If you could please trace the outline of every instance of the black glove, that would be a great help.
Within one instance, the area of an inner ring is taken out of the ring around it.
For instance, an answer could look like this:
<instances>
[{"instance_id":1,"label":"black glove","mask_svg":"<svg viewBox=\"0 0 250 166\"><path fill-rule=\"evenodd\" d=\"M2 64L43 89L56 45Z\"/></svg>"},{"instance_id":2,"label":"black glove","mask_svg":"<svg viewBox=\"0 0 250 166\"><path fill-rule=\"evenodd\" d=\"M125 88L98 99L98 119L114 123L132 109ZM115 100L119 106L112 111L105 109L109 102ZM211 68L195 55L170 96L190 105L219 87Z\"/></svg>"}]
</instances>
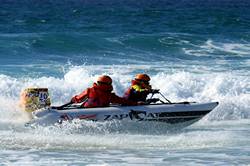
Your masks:
<instances>
[{"instance_id":1,"label":"black glove","mask_svg":"<svg viewBox=\"0 0 250 166\"><path fill-rule=\"evenodd\" d=\"M155 98L151 98L153 99L147 99L146 101L148 104L153 103L155 103L159 101L159 99Z\"/></svg>"},{"instance_id":2,"label":"black glove","mask_svg":"<svg viewBox=\"0 0 250 166\"><path fill-rule=\"evenodd\" d=\"M156 94L154 93L159 93L160 90L158 89L152 89L151 88L150 93Z\"/></svg>"}]
</instances>

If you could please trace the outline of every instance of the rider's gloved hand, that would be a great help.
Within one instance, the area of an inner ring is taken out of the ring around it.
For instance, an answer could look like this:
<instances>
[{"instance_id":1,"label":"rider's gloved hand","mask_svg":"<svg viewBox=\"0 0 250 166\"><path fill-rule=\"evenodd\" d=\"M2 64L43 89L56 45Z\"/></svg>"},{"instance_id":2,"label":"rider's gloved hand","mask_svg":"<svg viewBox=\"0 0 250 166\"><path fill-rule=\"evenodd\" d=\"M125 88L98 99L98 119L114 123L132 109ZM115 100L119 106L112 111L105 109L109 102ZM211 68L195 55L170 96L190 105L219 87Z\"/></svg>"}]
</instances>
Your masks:
<instances>
[{"instance_id":1,"label":"rider's gloved hand","mask_svg":"<svg viewBox=\"0 0 250 166\"><path fill-rule=\"evenodd\" d=\"M77 102L75 97L72 97L71 102L72 103L76 103Z\"/></svg>"},{"instance_id":2,"label":"rider's gloved hand","mask_svg":"<svg viewBox=\"0 0 250 166\"><path fill-rule=\"evenodd\" d=\"M150 104L151 103L155 103L159 101L159 99L157 98L150 98L152 99L147 99L147 103Z\"/></svg>"},{"instance_id":3,"label":"rider's gloved hand","mask_svg":"<svg viewBox=\"0 0 250 166\"><path fill-rule=\"evenodd\" d=\"M158 89L152 89L151 88L150 93L159 93L160 90Z\"/></svg>"}]
</instances>

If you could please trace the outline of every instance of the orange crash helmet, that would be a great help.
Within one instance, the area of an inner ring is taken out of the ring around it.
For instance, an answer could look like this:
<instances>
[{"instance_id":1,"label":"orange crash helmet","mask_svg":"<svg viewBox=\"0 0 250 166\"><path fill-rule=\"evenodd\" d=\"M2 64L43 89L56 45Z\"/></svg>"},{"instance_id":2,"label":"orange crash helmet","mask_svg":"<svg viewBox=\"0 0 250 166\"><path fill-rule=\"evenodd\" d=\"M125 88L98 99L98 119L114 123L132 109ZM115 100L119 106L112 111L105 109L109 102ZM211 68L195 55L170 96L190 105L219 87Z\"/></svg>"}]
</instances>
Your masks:
<instances>
[{"instance_id":1,"label":"orange crash helmet","mask_svg":"<svg viewBox=\"0 0 250 166\"><path fill-rule=\"evenodd\" d=\"M98 85L99 84L103 84L110 85L112 84L112 80L109 76L105 75L100 76L97 80Z\"/></svg>"},{"instance_id":2,"label":"orange crash helmet","mask_svg":"<svg viewBox=\"0 0 250 166\"><path fill-rule=\"evenodd\" d=\"M97 80L97 85L103 90L108 91L112 91L113 90L112 81L111 77L110 77L106 75L104 75L100 76Z\"/></svg>"},{"instance_id":3,"label":"orange crash helmet","mask_svg":"<svg viewBox=\"0 0 250 166\"><path fill-rule=\"evenodd\" d=\"M136 80L145 82L149 82L150 81L150 77L146 74L137 74L135 78Z\"/></svg>"}]
</instances>

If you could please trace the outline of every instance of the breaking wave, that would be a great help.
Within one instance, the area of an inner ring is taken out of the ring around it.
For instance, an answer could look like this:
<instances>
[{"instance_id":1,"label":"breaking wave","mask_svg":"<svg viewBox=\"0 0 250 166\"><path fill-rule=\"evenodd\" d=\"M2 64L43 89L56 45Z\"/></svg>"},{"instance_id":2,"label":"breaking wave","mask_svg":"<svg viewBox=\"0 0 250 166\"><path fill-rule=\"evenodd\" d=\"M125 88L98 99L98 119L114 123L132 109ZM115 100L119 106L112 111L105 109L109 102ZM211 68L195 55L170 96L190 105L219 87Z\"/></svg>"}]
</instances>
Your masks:
<instances>
[{"instance_id":1,"label":"breaking wave","mask_svg":"<svg viewBox=\"0 0 250 166\"><path fill-rule=\"evenodd\" d=\"M153 87L161 90L161 93L165 95L169 100L174 102L183 101L194 101L198 102L219 101L219 106L204 119L209 120L213 120L217 121L221 120L244 119L250 117L250 84L249 86L250 78L227 72L223 73L214 73L208 74L192 73L181 71L171 73L163 72L158 72L151 74L152 79L151 83ZM0 75L0 117L1 121L12 121L14 117L20 120L20 112L18 108L18 103L20 92L27 87L47 87L50 93L53 106L54 105L59 105L65 103L70 100L72 96L81 92L93 83L100 74L108 74L114 79L114 90L118 95L122 96L127 87L129 87L130 81L134 76L132 73L136 71L136 69L132 70L128 67L117 66L115 71L113 67L105 68L102 66L76 66L71 68L65 73L63 78L51 77L42 77L34 78L28 77L16 78L5 75Z\"/></svg>"}]
</instances>

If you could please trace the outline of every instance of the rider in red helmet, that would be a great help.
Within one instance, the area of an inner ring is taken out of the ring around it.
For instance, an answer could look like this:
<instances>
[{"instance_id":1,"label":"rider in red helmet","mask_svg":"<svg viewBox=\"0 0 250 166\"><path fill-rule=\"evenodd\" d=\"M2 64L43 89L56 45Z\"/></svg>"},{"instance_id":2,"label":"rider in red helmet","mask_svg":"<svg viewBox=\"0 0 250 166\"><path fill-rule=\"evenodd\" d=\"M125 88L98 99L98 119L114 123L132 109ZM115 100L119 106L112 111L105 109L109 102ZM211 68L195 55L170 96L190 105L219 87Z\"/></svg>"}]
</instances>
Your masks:
<instances>
[{"instance_id":1,"label":"rider in red helmet","mask_svg":"<svg viewBox=\"0 0 250 166\"><path fill-rule=\"evenodd\" d=\"M105 75L98 77L96 84L95 82L92 87L85 90L80 94L73 97L71 100L72 103L83 103L82 106L83 107L88 107L86 108L95 107L106 107L110 105L110 103L126 105L137 105L137 103L120 97L115 94L116 93L112 93L113 88L112 84L112 80L109 76Z\"/></svg>"},{"instance_id":2,"label":"rider in red helmet","mask_svg":"<svg viewBox=\"0 0 250 166\"><path fill-rule=\"evenodd\" d=\"M134 80L132 80L131 84L132 84L130 88L125 92L124 97L125 98L129 100L139 102L137 101L146 102L146 99L149 93L151 93L156 90L152 90L152 88L149 82L150 81L150 77L146 74L137 74Z\"/></svg>"}]
</instances>

